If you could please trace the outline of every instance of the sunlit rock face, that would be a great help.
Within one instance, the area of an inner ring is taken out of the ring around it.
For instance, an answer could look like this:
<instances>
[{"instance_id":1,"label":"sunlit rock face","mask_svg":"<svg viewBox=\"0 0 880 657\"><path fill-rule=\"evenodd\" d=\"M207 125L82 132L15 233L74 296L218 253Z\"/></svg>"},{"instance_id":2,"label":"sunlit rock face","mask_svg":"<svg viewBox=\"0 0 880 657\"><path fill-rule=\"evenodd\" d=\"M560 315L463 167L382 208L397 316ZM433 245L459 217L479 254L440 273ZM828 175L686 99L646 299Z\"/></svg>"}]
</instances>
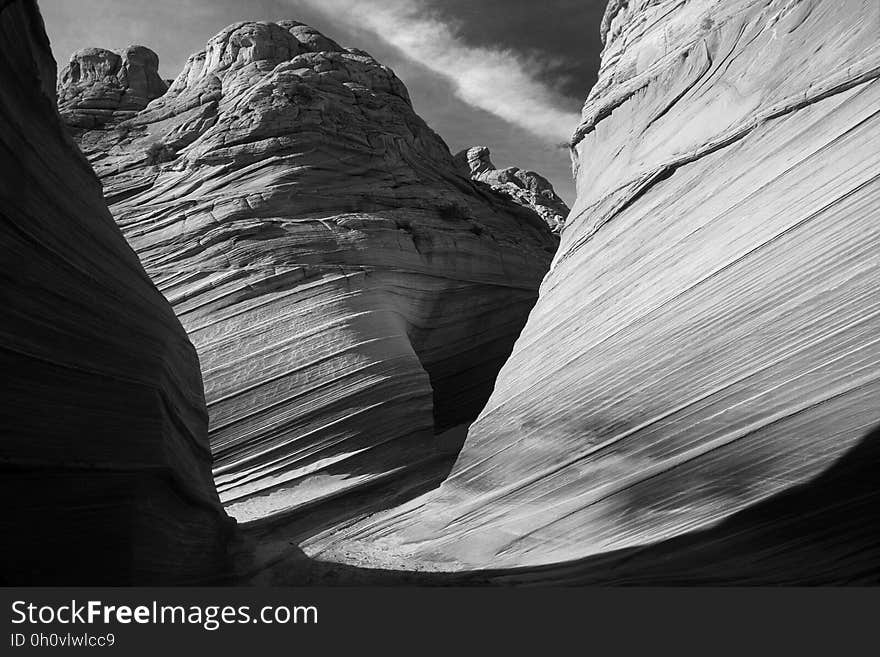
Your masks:
<instances>
[{"instance_id":1,"label":"sunlit rock face","mask_svg":"<svg viewBox=\"0 0 880 657\"><path fill-rule=\"evenodd\" d=\"M56 109L55 86L56 67L35 1L20 0L0 6L0 300L0 491L7 502L0 518L0 584L174 584L214 582L227 566L226 544L231 522L222 509L212 479L206 408L197 355L166 299L156 290L108 211L98 180L65 131Z\"/></svg>"},{"instance_id":2,"label":"sunlit rock face","mask_svg":"<svg viewBox=\"0 0 880 657\"><path fill-rule=\"evenodd\" d=\"M134 45L118 53L100 48L89 48L80 50L73 54L59 76L58 87L58 105L64 122L69 126L85 129L101 127L128 119L147 106L149 102L165 93L168 86L158 75L158 56L149 48Z\"/></svg>"},{"instance_id":3,"label":"sunlit rock face","mask_svg":"<svg viewBox=\"0 0 880 657\"><path fill-rule=\"evenodd\" d=\"M563 200L556 194L550 182L538 173L514 167L499 169L492 163L490 149L484 146L475 146L455 154L456 162L463 173L475 180L486 184L494 191L539 214L555 233L560 231L570 210Z\"/></svg>"},{"instance_id":4,"label":"sunlit rock face","mask_svg":"<svg viewBox=\"0 0 880 657\"><path fill-rule=\"evenodd\" d=\"M103 129L73 132L101 178L114 216L151 276L174 307L199 352L206 389L217 485L229 512L243 522L276 519L342 493L394 481L446 457L434 434L472 420L482 408L534 302L558 241L537 214L469 180L459 172L445 143L415 114L402 81L364 52L342 47L305 25L287 22L233 24L209 41L204 51L194 54L167 92L130 120Z\"/></svg>"},{"instance_id":5,"label":"sunlit rock face","mask_svg":"<svg viewBox=\"0 0 880 657\"><path fill-rule=\"evenodd\" d=\"M306 550L323 558L350 559L359 549L365 562L380 554L394 555L401 567L426 560L448 569L520 566L563 561L690 534L818 476L880 422L880 270L880 178L880 48L880 4L857 1L638 1L612 2L603 29L606 41L599 81L588 97L573 145L579 193L539 300L480 417L472 427L450 477L437 492L349 530L348 537L318 536ZM785 566L816 573L848 568L848 563L830 564L819 550L811 560ZM754 558L726 564L740 575L757 572ZM770 543L762 558L785 560L784 547ZM748 541L736 546L747 555Z\"/></svg>"}]
</instances>

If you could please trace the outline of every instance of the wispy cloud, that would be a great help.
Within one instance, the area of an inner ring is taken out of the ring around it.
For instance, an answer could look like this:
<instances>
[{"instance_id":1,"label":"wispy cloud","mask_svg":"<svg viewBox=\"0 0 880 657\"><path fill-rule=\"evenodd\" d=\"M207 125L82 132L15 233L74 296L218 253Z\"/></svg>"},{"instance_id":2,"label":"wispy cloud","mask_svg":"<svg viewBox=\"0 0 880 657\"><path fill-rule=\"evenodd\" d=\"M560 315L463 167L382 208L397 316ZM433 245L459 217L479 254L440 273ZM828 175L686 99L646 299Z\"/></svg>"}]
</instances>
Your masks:
<instances>
[{"instance_id":1,"label":"wispy cloud","mask_svg":"<svg viewBox=\"0 0 880 657\"><path fill-rule=\"evenodd\" d=\"M458 37L454 26L431 15L420 0L299 0L304 4L353 29L364 29L401 51L403 55L449 80L461 100L475 107L482 109L551 143L567 142L580 119L579 113L567 106L568 102L540 80L549 67L512 50L470 46Z\"/></svg>"}]
</instances>

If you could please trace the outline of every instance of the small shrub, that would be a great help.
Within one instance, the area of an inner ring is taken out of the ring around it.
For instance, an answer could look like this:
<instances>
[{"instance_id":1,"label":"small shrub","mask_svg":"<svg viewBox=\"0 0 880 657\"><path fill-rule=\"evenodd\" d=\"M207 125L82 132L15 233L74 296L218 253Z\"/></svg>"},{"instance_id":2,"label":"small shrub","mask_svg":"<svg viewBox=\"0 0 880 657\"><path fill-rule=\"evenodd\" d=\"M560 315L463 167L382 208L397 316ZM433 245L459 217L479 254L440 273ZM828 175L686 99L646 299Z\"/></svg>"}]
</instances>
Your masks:
<instances>
[{"instance_id":1,"label":"small shrub","mask_svg":"<svg viewBox=\"0 0 880 657\"><path fill-rule=\"evenodd\" d=\"M174 160L177 156L176 151L171 146L160 141L150 143L145 152L146 163L149 165L156 165Z\"/></svg>"}]
</instances>

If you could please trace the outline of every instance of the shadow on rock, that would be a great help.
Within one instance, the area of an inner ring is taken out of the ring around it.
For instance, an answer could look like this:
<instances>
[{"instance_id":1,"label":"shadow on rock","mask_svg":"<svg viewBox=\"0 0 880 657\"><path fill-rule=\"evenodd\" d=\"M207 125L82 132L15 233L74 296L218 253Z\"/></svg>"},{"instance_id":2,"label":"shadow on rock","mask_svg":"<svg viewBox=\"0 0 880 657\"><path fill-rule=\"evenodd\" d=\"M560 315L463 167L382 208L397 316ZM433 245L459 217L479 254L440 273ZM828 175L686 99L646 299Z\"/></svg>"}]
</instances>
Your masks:
<instances>
[{"instance_id":1,"label":"shadow on rock","mask_svg":"<svg viewBox=\"0 0 880 657\"><path fill-rule=\"evenodd\" d=\"M427 586L530 585L534 586L611 585L659 585L676 586L705 585L880 585L880 496L877 485L880 480L880 430L878 426L820 476L740 512L712 527L654 544L602 554L575 561L530 568L451 573L407 572L361 568L310 559L294 546L284 560L290 567L282 578L287 585L410 585Z\"/></svg>"}]
</instances>

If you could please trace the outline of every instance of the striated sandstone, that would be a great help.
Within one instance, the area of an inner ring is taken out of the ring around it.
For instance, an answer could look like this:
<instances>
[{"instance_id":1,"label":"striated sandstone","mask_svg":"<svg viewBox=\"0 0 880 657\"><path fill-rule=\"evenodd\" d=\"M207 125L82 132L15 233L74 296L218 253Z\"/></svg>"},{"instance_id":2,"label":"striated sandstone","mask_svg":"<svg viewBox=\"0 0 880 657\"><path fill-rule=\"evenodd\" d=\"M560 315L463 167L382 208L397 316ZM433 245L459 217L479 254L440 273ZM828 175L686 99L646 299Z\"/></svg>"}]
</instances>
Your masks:
<instances>
[{"instance_id":1,"label":"striated sandstone","mask_svg":"<svg viewBox=\"0 0 880 657\"><path fill-rule=\"evenodd\" d=\"M58 100L59 110L65 123L73 128L90 129L126 120L147 106L149 102L165 93L169 85L158 75L158 56L147 47L134 45L118 53L106 49L90 48L80 50L72 55L69 62L60 73L58 85Z\"/></svg>"},{"instance_id":2,"label":"striated sandstone","mask_svg":"<svg viewBox=\"0 0 880 657\"><path fill-rule=\"evenodd\" d=\"M362 51L343 48L306 25L287 20L279 23L239 23L224 29L191 58L166 93L129 120L97 130L73 131L102 181L115 218L157 285L171 302L200 355L207 397L217 486L228 511L242 521L275 521L346 492L363 491L433 471L449 456L435 434L471 421L483 406L535 299L558 242L538 214L462 176L445 143L414 113L405 87L393 72Z\"/></svg>"},{"instance_id":3,"label":"striated sandstone","mask_svg":"<svg viewBox=\"0 0 880 657\"><path fill-rule=\"evenodd\" d=\"M168 303L155 288L107 210L99 182L66 133L56 110L55 85L56 67L35 1L16 0L0 3L0 313L0 491L7 503L0 519L0 584L173 584L213 582L227 565L226 542L231 528L212 481L205 401L196 352Z\"/></svg>"},{"instance_id":4,"label":"striated sandstone","mask_svg":"<svg viewBox=\"0 0 880 657\"><path fill-rule=\"evenodd\" d=\"M319 558L410 569L426 564L445 570L536 565L609 555L595 566L593 581L643 568L631 581L804 581L845 582L877 577L878 531L876 513L854 512L877 495L863 481L848 490L846 476L819 476L847 452L877 477L877 450L862 439L880 420L880 317L877 207L880 202L880 46L880 6L876 2L816 0L640 0L611 3L602 30L606 41L599 81L588 97L573 145L579 194L538 302L449 476L439 490L350 528L314 537L303 549ZM638 553L612 551L654 544Z\"/></svg>"},{"instance_id":5,"label":"striated sandstone","mask_svg":"<svg viewBox=\"0 0 880 657\"><path fill-rule=\"evenodd\" d=\"M487 184L494 191L508 197L518 204L534 211L556 232L560 232L570 209L555 192L550 182L540 174L515 167L497 169L492 162L489 149L484 146L475 146L457 153L455 159L462 173L476 181Z\"/></svg>"}]
</instances>

